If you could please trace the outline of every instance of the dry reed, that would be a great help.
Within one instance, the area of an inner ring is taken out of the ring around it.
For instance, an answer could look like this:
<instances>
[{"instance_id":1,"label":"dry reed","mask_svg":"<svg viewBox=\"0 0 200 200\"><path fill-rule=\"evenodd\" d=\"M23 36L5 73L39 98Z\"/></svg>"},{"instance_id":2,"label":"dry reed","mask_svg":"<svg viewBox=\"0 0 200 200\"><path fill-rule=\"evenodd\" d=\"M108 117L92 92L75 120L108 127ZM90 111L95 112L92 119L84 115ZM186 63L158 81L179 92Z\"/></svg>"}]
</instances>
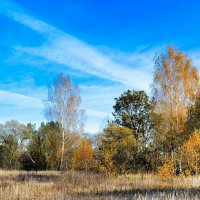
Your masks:
<instances>
[{"instance_id":1,"label":"dry reed","mask_svg":"<svg viewBox=\"0 0 200 200\"><path fill-rule=\"evenodd\" d=\"M109 200L114 199L124 199L122 200L135 199L146 200L153 199L162 200L176 199L180 200L195 199L200 199L200 177L173 177L167 179L151 174L147 174L125 175L116 177L114 176L110 176L72 171L64 172L57 172L53 171L39 172L11 171L0 171L0 200L35 200L33 199L47 200L53 199L58 200L93 199Z\"/></svg>"}]
</instances>

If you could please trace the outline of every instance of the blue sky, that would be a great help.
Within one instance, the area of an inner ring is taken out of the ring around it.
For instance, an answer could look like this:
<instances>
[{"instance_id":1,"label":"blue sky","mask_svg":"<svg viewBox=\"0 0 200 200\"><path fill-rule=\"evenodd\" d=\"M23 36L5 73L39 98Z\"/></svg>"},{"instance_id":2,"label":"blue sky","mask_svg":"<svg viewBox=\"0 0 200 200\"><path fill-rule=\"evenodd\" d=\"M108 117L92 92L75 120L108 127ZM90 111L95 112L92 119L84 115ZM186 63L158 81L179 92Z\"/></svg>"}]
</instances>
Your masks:
<instances>
[{"instance_id":1,"label":"blue sky","mask_svg":"<svg viewBox=\"0 0 200 200\"><path fill-rule=\"evenodd\" d=\"M55 0L31 0L0 0L0 23L1 27L0 38L0 124L13 118L23 123L39 123L44 120L43 111L43 103L47 98L47 84L51 83L57 74L63 72L71 77L75 83L80 85L82 100L82 106L86 111L87 118L85 132L96 133L101 129L106 120L111 117L114 99L127 89L144 90L150 95L149 84L151 83L155 56L164 51L168 44L171 44L188 54L193 60L195 65L199 68L200 62L199 48L200 44L200 27L199 23L200 17L200 1L178 1L143 0L139 1L133 0Z\"/></svg>"}]
</instances>

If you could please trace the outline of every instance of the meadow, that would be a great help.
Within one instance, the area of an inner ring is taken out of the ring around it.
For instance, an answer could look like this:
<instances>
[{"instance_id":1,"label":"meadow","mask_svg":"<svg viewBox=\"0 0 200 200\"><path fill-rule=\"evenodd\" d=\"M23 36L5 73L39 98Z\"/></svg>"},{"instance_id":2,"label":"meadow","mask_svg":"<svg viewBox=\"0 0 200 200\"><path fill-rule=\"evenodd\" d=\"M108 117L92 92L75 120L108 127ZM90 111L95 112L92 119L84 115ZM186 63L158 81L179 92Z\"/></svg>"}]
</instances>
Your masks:
<instances>
[{"instance_id":1,"label":"meadow","mask_svg":"<svg viewBox=\"0 0 200 200\"><path fill-rule=\"evenodd\" d=\"M176 199L180 200L193 199L200 199L200 177L196 176L182 177L169 177L167 178L161 177L155 174L139 174L133 175L133 174L118 176L112 176L72 171L63 172L51 171L30 172L22 171L2 171L0 173L0 200L34 200L32 199L48 200L52 199L59 200L70 200L81 199L85 200L92 199L109 199L107 200L116 199L124 199L122 200L135 199L146 200L153 199L162 200Z\"/></svg>"}]
</instances>

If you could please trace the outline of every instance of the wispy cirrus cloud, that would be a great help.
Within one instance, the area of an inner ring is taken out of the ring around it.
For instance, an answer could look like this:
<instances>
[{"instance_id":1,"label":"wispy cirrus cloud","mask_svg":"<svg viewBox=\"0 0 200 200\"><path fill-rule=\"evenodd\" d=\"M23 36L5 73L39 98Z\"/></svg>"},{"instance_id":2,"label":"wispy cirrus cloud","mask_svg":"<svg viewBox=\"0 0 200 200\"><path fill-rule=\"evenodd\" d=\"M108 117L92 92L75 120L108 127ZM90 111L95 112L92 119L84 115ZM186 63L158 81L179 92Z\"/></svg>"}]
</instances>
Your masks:
<instances>
[{"instance_id":1,"label":"wispy cirrus cloud","mask_svg":"<svg viewBox=\"0 0 200 200\"><path fill-rule=\"evenodd\" d=\"M0 123L2 123L8 120L15 119L16 119L23 123L29 123L27 122L37 123L38 126L42 121L45 121L43 114L44 107L44 103L42 100L33 97L18 93L0 90L0 104L1 110ZM87 108L85 110L89 120L87 124L86 123L85 131L91 133L95 133L99 132L100 128L100 123L106 118L111 118L111 117L110 113L103 112L98 110ZM8 107L12 108L12 112L8 114ZM33 112L34 110L38 112ZM6 114L6 117L3 115Z\"/></svg>"},{"instance_id":2,"label":"wispy cirrus cloud","mask_svg":"<svg viewBox=\"0 0 200 200\"><path fill-rule=\"evenodd\" d=\"M43 102L40 100L36 98L31 97L21 94L5 91L0 90L0 104L5 104L19 107L28 108L37 108L42 109L43 107Z\"/></svg>"},{"instance_id":3,"label":"wispy cirrus cloud","mask_svg":"<svg viewBox=\"0 0 200 200\"><path fill-rule=\"evenodd\" d=\"M151 81L151 73L148 68L146 71L142 66L137 66L143 64L143 60L140 64L140 60L144 59L145 55L140 58L137 54L137 62L132 62L135 64L119 62L121 61L106 54L97 48L90 45L85 42L54 27L48 24L29 15L10 0L9 3L5 3L5 1L0 1L2 4L0 7L0 13L20 23L45 36L46 40L42 46L32 48L34 47L15 46L14 49L19 52L33 56L41 57L45 59L80 71L86 73L102 78L106 79L126 85L136 89L142 89L149 90L149 84ZM133 54L133 60L136 59ZM152 62L152 59L147 61Z\"/></svg>"},{"instance_id":4,"label":"wispy cirrus cloud","mask_svg":"<svg viewBox=\"0 0 200 200\"><path fill-rule=\"evenodd\" d=\"M152 76L153 61L153 57L157 49L146 48L138 49L131 53L123 52L119 50L107 49L106 51L100 46L93 46L76 37L73 36L41 20L39 20L11 0L0 0L0 14L9 18L16 22L24 25L42 36L43 40L43 44L40 46L24 46L23 42L17 46L12 46L16 53L15 57L9 57L8 60L12 58L14 63L20 65L20 61L23 65L40 68L41 72L46 70L57 73L61 71L65 72L69 72L69 69L77 75L83 76L84 75L105 79L114 82L110 86L98 83L96 86L95 83L81 85L82 92L83 106L85 108L87 117L86 131L94 133L99 131L100 123L106 118L111 118L112 106L114 102L114 98L119 96L125 89L143 89L148 91ZM12 89L1 87L0 94L0 104L4 104L11 105L20 109L23 114L22 119L29 119L28 115L34 111L28 111L32 108L42 113L43 107L43 102L39 99L44 99L44 93L46 96L46 90L42 87L29 83L22 83L25 87L20 86L21 89L13 83ZM43 116L39 116L35 115L35 121L38 121L36 119L44 120Z\"/></svg>"},{"instance_id":5,"label":"wispy cirrus cloud","mask_svg":"<svg viewBox=\"0 0 200 200\"><path fill-rule=\"evenodd\" d=\"M22 123L29 123L29 122L38 124L39 125L43 119L43 110L44 106L42 101L39 99L25 95L13 92L3 91L5 90L0 90L0 104L1 112L0 119L0 123L3 123L9 120L15 119Z\"/></svg>"}]
</instances>

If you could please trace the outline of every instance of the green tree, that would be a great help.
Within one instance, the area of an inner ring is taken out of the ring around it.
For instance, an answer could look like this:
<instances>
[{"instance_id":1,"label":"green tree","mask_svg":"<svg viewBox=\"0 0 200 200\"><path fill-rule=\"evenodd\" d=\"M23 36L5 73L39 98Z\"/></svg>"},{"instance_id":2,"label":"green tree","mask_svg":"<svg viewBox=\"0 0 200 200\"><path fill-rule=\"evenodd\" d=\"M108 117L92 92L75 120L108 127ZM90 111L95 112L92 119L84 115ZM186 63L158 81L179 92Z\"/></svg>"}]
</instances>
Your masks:
<instances>
[{"instance_id":1,"label":"green tree","mask_svg":"<svg viewBox=\"0 0 200 200\"><path fill-rule=\"evenodd\" d=\"M132 130L132 134L133 134L137 142L137 150L135 156L135 161L133 169L134 167L135 171L138 167L141 171L144 170L146 171L151 169L152 167L150 163L151 163L149 155L150 152L149 145L152 138L153 129L152 116L153 104L154 106L153 101L150 101L147 95L144 91L132 91L128 90L123 93L119 98L115 98L115 105L113 106L114 110L113 114L115 118L115 122L120 126L123 126L128 128Z\"/></svg>"},{"instance_id":2,"label":"green tree","mask_svg":"<svg viewBox=\"0 0 200 200\"><path fill-rule=\"evenodd\" d=\"M38 130L36 130L35 125L33 125L29 124L29 131L31 136L30 137L26 150L25 150L23 155L21 158L22 168L26 170L33 170L31 169L40 170L47 170L45 169L56 170L59 166L60 159L61 153L61 136L62 138L61 132L61 128L58 122L55 122L51 121L53 122L48 122L46 123L42 122Z\"/></svg>"},{"instance_id":3,"label":"green tree","mask_svg":"<svg viewBox=\"0 0 200 200\"><path fill-rule=\"evenodd\" d=\"M137 144L136 139L130 129L126 127L120 127L113 123L109 125L108 126L108 127L104 129L104 132L99 137L99 144L97 152L97 157L99 161L99 166L100 170L105 171L109 173L123 173L127 171L128 170L132 170L134 166L135 162L134 158L137 150Z\"/></svg>"},{"instance_id":4,"label":"green tree","mask_svg":"<svg viewBox=\"0 0 200 200\"><path fill-rule=\"evenodd\" d=\"M113 114L115 118L116 123L122 126L129 128L133 131L134 136L138 139L142 139L146 141L149 137L150 132L151 128L151 120L150 115L151 117L151 112L152 104L147 95L144 91L132 91L128 90L123 93L119 98L115 98L115 105L113 106L114 110Z\"/></svg>"},{"instance_id":5,"label":"green tree","mask_svg":"<svg viewBox=\"0 0 200 200\"><path fill-rule=\"evenodd\" d=\"M24 140L26 139L27 135L27 127L24 125L17 122L18 121L10 120L12 121L8 121L4 124L0 124L0 150L1 148L0 155L0 165L2 168L13 169L18 169L20 165L19 160L19 158L22 153L24 146Z\"/></svg>"},{"instance_id":6,"label":"green tree","mask_svg":"<svg viewBox=\"0 0 200 200\"><path fill-rule=\"evenodd\" d=\"M185 126L185 134L187 138L196 130L200 130L200 94L196 97L195 102L195 103L191 105L190 106L188 110L187 115Z\"/></svg>"},{"instance_id":7,"label":"green tree","mask_svg":"<svg viewBox=\"0 0 200 200\"><path fill-rule=\"evenodd\" d=\"M27 147L27 150L23 158L23 169L24 169L33 170L31 169L38 170L47 170L48 166L47 157L47 153L50 147L48 139L48 135L47 132L43 131L44 123L41 123L41 125L37 131L35 128L35 126L32 126L32 132L30 140Z\"/></svg>"}]
</instances>

